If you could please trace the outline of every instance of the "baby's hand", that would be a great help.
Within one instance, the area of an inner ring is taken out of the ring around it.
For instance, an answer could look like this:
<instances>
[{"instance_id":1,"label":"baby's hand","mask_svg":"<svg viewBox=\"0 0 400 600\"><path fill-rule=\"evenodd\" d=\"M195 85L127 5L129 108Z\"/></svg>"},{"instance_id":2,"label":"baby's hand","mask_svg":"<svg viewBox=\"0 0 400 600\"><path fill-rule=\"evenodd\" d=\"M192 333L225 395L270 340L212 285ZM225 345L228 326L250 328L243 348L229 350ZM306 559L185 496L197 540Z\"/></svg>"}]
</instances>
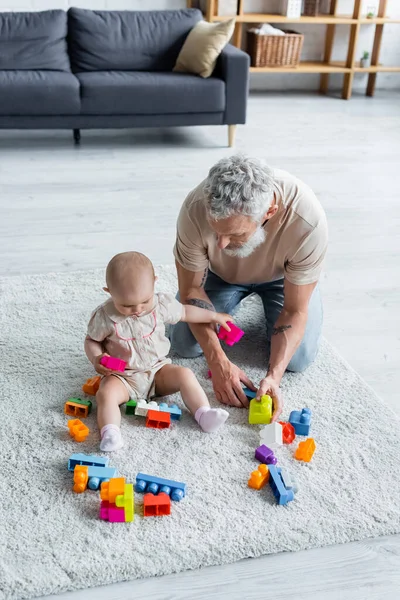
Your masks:
<instances>
[{"instance_id":1,"label":"baby's hand","mask_svg":"<svg viewBox=\"0 0 400 600\"><path fill-rule=\"evenodd\" d=\"M229 332L231 330L228 324L226 323L231 322L235 321L234 320L232 316L228 314L222 313L216 313L215 315L214 322L215 324L219 324L220 325Z\"/></svg>"},{"instance_id":2,"label":"baby's hand","mask_svg":"<svg viewBox=\"0 0 400 600\"><path fill-rule=\"evenodd\" d=\"M101 359L106 356L111 356L106 353L104 353L95 357L93 365L97 373L104 376L112 374L113 372L112 370L106 367L100 363Z\"/></svg>"}]
</instances>

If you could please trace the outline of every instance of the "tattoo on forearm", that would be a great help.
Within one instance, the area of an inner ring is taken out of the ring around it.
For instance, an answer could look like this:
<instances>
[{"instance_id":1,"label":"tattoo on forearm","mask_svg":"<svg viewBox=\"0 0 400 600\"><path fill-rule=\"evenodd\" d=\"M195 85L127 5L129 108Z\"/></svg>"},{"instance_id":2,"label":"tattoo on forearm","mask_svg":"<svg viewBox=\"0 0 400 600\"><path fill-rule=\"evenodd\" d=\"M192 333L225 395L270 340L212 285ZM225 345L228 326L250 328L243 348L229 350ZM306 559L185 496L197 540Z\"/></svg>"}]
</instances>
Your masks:
<instances>
[{"instance_id":1,"label":"tattoo on forearm","mask_svg":"<svg viewBox=\"0 0 400 600\"><path fill-rule=\"evenodd\" d=\"M216 311L215 310L214 306L210 303L204 300L200 299L188 299L187 304L201 308L212 311Z\"/></svg>"},{"instance_id":2,"label":"tattoo on forearm","mask_svg":"<svg viewBox=\"0 0 400 600\"><path fill-rule=\"evenodd\" d=\"M282 326L274 327L272 330L272 335L276 335L284 332L292 327L291 325L280 325Z\"/></svg>"},{"instance_id":3,"label":"tattoo on forearm","mask_svg":"<svg viewBox=\"0 0 400 600\"><path fill-rule=\"evenodd\" d=\"M204 271L204 272L201 282L200 287L203 288L205 284L207 277L208 273L208 269L207 267Z\"/></svg>"}]
</instances>

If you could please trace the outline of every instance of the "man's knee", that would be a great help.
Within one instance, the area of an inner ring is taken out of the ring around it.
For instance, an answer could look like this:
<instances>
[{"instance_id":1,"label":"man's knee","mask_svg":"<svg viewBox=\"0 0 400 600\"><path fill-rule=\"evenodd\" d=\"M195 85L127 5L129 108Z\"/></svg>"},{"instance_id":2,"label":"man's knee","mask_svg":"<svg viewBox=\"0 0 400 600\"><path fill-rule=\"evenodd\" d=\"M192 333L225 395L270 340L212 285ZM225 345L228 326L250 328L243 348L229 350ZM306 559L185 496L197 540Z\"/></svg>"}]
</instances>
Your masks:
<instances>
[{"instance_id":1,"label":"man's knee","mask_svg":"<svg viewBox=\"0 0 400 600\"><path fill-rule=\"evenodd\" d=\"M170 327L169 334L171 345L171 350L183 358L196 358L202 355L202 350L190 330L189 326L185 323L182 322Z\"/></svg>"},{"instance_id":2,"label":"man's knee","mask_svg":"<svg viewBox=\"0 0 400 600\"><path fill-rule=\"evenodd\" d=\"M314 362L318 352L318 348L300 347L296 352L289 363L287 367L287 371L299 373L303 372Z\"/></svg>"}]
</instances>

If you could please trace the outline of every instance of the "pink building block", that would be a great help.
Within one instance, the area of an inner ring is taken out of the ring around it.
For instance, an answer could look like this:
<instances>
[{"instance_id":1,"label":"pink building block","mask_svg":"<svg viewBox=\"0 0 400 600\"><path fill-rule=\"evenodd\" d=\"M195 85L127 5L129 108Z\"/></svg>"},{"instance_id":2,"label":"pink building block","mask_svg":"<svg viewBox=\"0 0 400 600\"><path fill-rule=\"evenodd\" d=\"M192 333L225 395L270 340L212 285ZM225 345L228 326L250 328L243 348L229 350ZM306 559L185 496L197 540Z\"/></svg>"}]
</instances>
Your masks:
<instances>
[{"instance_id":1,"label":"pink building block","mask_svg":"<svg viewBox=\"0 0 400 600\"><path fill-rule=\"evenodd\" d=\"M120 359L114 357L108 356L104 356L103 358L102 356L100 363L107 368L112 369L110 370L124 372L126 366L126 362Z\"/></svg>"},{"instance_id":2,"label":"pink building block","mask_svg":"<svg viewBox=\"0 0 400 600\"><path fill-rule=\"evenodd\" d=\"M232 346L236 343L240 341L244 334L245 333L232 322L227 322L228 326L230 327L231 331L229 332L221 326L219 330L218 338L226 343L227 345Z\"/></svg>"},{"instance_id":3,"label":"pink building block","mask_svg":"<svg viewBox=\"0 0 400 600\"><path fill-rule=\"evenodd\" d=\"M122 508L116 507L117 506L106 501L102 501L100 507L100 519L109 521L110 522L125 522L125 511L123 507Z\"/></svg>"},{"instance_id":4,"label":"pink building block","mask_svg":"<svg viewBox=\"0 0 400 600\"><path fill-rule=\"evenodd\" d=\"M212 378L212 374L211 370L208 370L207 375L208 378Z\"/></svg>"}]
</instances>

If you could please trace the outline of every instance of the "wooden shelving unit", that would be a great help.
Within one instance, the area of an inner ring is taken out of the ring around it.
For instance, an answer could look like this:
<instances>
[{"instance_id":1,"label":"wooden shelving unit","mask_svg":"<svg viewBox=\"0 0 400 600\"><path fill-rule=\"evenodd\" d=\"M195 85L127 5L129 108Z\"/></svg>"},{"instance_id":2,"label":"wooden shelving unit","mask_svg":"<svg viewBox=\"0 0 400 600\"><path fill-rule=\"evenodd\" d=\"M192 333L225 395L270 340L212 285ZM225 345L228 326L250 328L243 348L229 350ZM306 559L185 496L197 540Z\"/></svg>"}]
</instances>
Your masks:
<instances>
[{"instance_id":1,"label":"wooden shelving unit","mask_svg":"<svg viewBox=\"0 0 400 600\"><path fill-rule=\"evenodd\" d=\"M380 0L376 18L367 18L361 15L362 0L354 0L353 11L351 15L337 15L338 0L331 0L329 13L316 16L302 16L296 19L283 16L278 14L258 13L245 13L244 9L246 0L238 0L236 15L222 16L217 14L218 0L208 0L205 18L210 22L221 21L236 17L236 23L233 42L236 47L242 47L243 25L248 24L266 23L326 25L324 61L303 61L296 67L251 67L250 72L255 73L311 73L320 74L320 93L327 93L329 85L329 75L336 73L343 74L342 99L350 99L352 92L354 74L362 72L369 74L366 95L373 96L375 88L377 74L381 72L394 73L400 73L400 66L387 66L379 64L379 60L384 24L400 24L400 19L392 19L386 15L387 5L387 0ZM360 29L364 25L375 25L375 32L371 57L371 66L366 68L361 67L355 56ZM350 29L346 60L342 62L331 61L336 29L336 25L347 25ZM190 8L194 2L187 0L187 4Z\"/></svg>"}]
</instances>

